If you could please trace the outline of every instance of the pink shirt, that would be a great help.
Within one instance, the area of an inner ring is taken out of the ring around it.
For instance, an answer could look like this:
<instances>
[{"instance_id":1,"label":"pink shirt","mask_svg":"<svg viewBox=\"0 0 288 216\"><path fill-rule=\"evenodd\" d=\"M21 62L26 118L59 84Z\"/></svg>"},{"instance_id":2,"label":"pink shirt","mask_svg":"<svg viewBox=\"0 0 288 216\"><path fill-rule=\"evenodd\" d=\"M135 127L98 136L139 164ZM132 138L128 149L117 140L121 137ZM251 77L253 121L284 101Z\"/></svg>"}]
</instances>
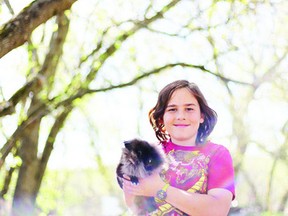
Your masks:
<instances>
[{"instance_id":1,"label":"pink shirt","mask_svg":"<svg viewBox=\"0 0 288 216\"><path fill-rule=\"evenodd\" d=\"M230 153L224 146L212 143L209 140L204 146L180 146L171 142L163 143L165 154L166 152L169 168L161 173L161 177L172 186L191 192L206 194L210 189L217 188L223 188L229 190L233 195L233 200L235 197L234 172L232 159ZM160 215L182 215L185 214L167 203L159 205L156 212Z\"/></svg>"}]
</instances>

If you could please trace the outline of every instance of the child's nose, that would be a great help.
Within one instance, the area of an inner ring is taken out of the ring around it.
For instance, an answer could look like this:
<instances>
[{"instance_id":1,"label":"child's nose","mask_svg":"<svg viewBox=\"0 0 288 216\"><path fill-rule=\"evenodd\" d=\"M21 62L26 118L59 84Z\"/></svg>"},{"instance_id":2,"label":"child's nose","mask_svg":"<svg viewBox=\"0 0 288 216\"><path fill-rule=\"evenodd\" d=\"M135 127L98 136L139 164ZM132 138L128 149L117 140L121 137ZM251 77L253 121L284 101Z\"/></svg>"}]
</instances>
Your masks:
<instances>
[{"instance_id":1,"label":"child's nose","mask_svg":"<svg viewBox=\"0 0 288 216\"><path fill-rule=\"evenodd\" d=\"M182 111L178 111L177 114L177 119L181 120L179 119L185 119L185 113Z\"/></svg>"}]
</instances>

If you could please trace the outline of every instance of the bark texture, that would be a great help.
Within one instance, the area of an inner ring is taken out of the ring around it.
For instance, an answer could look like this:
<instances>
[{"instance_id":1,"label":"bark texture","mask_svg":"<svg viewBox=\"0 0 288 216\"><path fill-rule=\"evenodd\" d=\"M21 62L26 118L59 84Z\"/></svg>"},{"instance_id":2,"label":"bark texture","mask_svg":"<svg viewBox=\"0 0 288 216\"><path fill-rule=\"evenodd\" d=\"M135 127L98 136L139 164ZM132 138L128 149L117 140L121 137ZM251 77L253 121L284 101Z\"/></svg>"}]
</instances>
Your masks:
<instances>
[{"instance_id":1,"label":"bark texture","mask_svg":"<svg viewBox=\"0 0 288 216\"><path fill-rule=\"evenodd\" d=\"M25 43L29 38L34 29L36 29L40 25L44 23L52 17L68 9L70 9L74 2L78 0L37 0L33 2L32 1L31 5L23 9L23 11L13 19L6 23L0 31L0 59L9 52Z\"/></svg>"}]
</instances>

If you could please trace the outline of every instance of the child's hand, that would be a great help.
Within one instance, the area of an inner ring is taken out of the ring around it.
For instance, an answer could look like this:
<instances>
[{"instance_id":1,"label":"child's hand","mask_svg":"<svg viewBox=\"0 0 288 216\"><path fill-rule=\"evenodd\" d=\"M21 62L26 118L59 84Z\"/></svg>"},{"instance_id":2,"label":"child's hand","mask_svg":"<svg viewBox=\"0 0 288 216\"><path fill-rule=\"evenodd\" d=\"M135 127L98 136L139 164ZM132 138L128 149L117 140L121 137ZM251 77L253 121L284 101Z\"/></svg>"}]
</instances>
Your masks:
<instances>
[{"instance_id":1,"label":"child's hand","mask_svg":"<svg viewBox=\"0 0 288 216\"><path fill-rule=\"evenodd\" d=\"M156 195L157 191L161 189L165 184L160 177L158 173L157 173L143 179L139 179L139 184L134 184L130 181L128 181L124 179L123 190L128 193L135 196L144 196L153 197Z\"/></svg>"}]
</instances>

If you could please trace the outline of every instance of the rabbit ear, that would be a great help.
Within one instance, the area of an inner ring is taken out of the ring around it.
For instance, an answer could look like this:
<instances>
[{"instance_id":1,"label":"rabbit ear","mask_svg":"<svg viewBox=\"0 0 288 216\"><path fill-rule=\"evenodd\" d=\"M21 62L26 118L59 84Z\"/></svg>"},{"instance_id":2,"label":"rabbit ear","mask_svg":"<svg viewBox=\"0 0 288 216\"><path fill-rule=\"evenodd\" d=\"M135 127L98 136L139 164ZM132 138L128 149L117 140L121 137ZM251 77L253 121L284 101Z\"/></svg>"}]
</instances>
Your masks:
<instances>
[{"instance_id":1,"label":"rabbit ear","mask_svg":"<svg viewBox=\"0 0 288 216\"><path fill-rule=\"evenodd\" d=\"M124 141L125 148L128 148L126 149L131 150L132 147L131 142L132 141Z\"/></svg>"}]
</instances>

